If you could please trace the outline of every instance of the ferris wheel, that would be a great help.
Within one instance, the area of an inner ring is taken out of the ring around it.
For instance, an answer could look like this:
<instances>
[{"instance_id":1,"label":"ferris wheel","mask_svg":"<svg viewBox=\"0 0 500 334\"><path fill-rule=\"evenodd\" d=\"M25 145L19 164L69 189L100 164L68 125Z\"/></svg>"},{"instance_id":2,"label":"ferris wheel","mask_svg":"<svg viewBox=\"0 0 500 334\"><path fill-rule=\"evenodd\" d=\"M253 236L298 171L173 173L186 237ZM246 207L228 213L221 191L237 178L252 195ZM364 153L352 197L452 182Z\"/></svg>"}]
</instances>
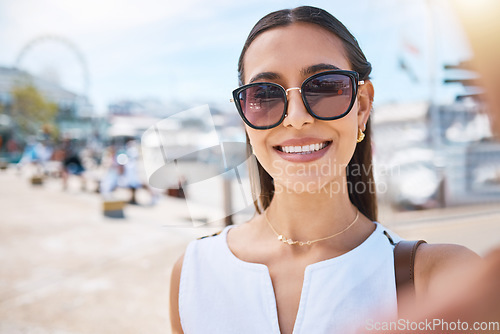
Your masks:
<instances>
[{"instance_id":1,"label":"ferris wheel","mask_svg":"<svg viewBox=\"0 0 500 334\"><path fill-rule=\"evenodd\" d=\"M80 49L72 42L64 37L56 35L42 35L31 40L22 48L17 57L15 63L15 67L42 78L48 81L59 85L68 90L82 96L88 96L90 83L88 66L84 56Z\"/></svg>"}]
</instances>

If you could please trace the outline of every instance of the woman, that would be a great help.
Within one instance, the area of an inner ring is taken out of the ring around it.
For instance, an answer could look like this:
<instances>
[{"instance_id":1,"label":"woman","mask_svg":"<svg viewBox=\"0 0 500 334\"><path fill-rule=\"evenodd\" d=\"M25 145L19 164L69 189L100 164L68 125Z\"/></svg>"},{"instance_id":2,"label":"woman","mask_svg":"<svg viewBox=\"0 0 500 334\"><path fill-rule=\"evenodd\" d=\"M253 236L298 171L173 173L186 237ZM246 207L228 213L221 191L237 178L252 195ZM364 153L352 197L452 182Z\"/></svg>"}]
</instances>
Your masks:
<instances>
[{"instance_id":1,"label":"woman","mask_svg":"<svg viewBox=\"0 0 500 334\"><path fill-rule=\"evenodd\" d=\"M349 333L364 325L370 319L393 317L397 315L392 239L398 239L377 222L376 201L371 170L370 114L374 95L373 84L368 80L371 68L356 40L340 22L324 10L311 7L300 7L292 10L282 10L267 15L254 26L245 44L238 63L241 87L232 92L237 108L245 123L248 144L258 160L258 182L260 193L256 206L259 214L243 225L227 227L218 235L193 241L174 266L171 284L171 320L174 333ZM418 250L415 262L415 288L418 300L431 292L440 275L448 266L475 258L475 254L463 247L451 245L422 245Z\"/></svg>"}]
</instances>

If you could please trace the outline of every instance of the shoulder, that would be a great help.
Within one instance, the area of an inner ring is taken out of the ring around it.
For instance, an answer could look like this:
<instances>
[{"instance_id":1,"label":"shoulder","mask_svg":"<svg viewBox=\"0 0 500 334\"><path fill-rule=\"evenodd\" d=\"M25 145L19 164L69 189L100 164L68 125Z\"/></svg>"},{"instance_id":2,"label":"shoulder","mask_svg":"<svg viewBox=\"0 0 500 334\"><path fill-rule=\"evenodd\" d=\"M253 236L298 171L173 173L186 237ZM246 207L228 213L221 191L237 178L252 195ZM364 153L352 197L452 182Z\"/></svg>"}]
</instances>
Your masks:
<instances>
[{"instance_id":1,"label":"shoulder","mask_svg":"<svg viewBox=\"0 0 500 334\"><path fill-rule=\"evenodd\" d=\"M196 261L200 255L200 254L205 255L209 253L213 248L214 243L218 243L222 233L225 230L223 229L214 233L202 236L189 242L184 252L177 260L174 264L172 271L172 277L178 281L180 281L183 266L188 262L188 264L194 260Z\"/></svg>"},{"instance_id":2,"label":"shoulder","mask_svg":"<svg viewBox=\"0 0 500 334\"><path fill-rule=\"evenodd\" d=\"M463 246L452 244L421 244L417 251L415 259L415 286L417 297L422 297L437 290L453 275L460 275L460 273L466 272L468 267L478 262L480 258L476 253Z\"/></svg>"},{"instance_id":3,"label":"shoulder","mask_svg":"<svg viewBox=\"0 0 500 334\"><path fill-rule=\"evenodd\" d=\"M171 275L171 285L170 283L171 288L171 292L176 292L175 294L171 295L171 297L175 295L177 296L179 291L180 279L185 253L183 253L176 261L173 266L172 272Z\"/></svg>"},{"instance_id":4,"label":"shoulder","mask_svg":"<svg viewBox=\"0 0 500 334\"><path fill-rule=\"evenodd\" d=\"M214 238L220 235L225 230L221 230L215 233L203 236L191 241L188 245L185 251L177 260L174 264L172 271L172 277L180 281L180 276L182 271L182 267L184 262L184 258L194 250L192 249L198 246L198 245L213 242Z\"/></svg>"},{"instance_id":5,"label":"shoulder","mask_svg":"<svg viewBox=\"0 0 500 334\"><path fill-rule=\"evenodd\" d=\"M176 278L180 278L180 274L182 270L182 266L185 254L184 252L176 261L174 264L172 271L172 276Z\"/></svg>"},{"instance_id":6,"label":"shoulder","mask_svg":"<svg viewBox=\"0 0 500 334\"><path fill-rule=\"evenodd\" d=\"M175 263L173 267L172 272L170 286L170 317L172 333L176 334L183 333L181 324L180 319L178 302L179 294L180 279L182 268L184 254L182 254Z\"/></svg>"},{"instance_id":7,"label":"shoulder","mask_svg":"<svg viewBox=\"0 0 500 334\"><path fill-rule=\"evenodd\" d=\"M180 290L182 269L185 264L183 259L193 258L193 252L199 252L206 253L208 247L203 247L198 249L200 245L210 245L215 239L215 237L219 236L223 230L222 230L215 233L200 237L195 240L192 240L188 245L184 253L177 259L172 268L170 284L170 316L172 332L174 334L183 333L180 319L179 308L179 294ZM188 260L187 266L190 265Z\"/></svg>"}]
</instances>

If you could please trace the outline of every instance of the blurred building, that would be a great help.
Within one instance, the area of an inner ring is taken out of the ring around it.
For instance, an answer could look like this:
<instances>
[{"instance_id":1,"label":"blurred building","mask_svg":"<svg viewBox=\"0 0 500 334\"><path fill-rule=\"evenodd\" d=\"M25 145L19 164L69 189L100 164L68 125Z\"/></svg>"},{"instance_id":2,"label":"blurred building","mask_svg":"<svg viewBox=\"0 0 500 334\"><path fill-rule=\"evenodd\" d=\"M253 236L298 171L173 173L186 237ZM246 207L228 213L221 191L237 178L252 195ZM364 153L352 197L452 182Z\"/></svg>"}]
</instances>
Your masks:
<instances>
[{"instance_id":1,"label":"blurred building","mask_svg":"<svg viewBox=\"0 0 500 334\"><path fill-rule=\"evenodd\" d=\"M197 104L194 102L179 101L171 100L167 102L163 102L158 99L152 98L144 99L123 99L114 101L108 105L107 119L110 126L107 131L107 135L112 139L116 137L122 137L139 139L146 130L155 123L163 119L170 119L173 123L178 118L173 115L178 115L184 111L207 104L206 102ZM211 103L208 107L210 111L210 117L207 119L198 119L195 117L188 118L179 123L178 133L171 136L175 138L185 138L184 132L190 132L189 129L198 128L201 134L208 123L214 125L218 135L222 141L245 141L243 124L233 104L228 102L226 105L219 105L215 103Z\"/></svg>"},{"instance_id":2,"label":"blurred building","mask_svg":"<svg viewBox=\"0 0 500 334\"><path fill-rule=\"evenodd\" d=\"M8 108L12 102L11 92L14 87L29 84L34 85L41 94L48 100L57 104L59 109L58 118L64 119L87 117L92 114L92 107L86 97L69 91L59 85L16 68L0 66L0 102Z\"/></svg>"},{"instance_id":3,"label":"blurred building","mask_svg":"<svg viewBox=\"0 0 500 334\"><path fill-rule=\"evenodd\" d=\"M374 143L377 181L385 186L379 197L396 207L407 209L440 207L476 203L480 203L500 200L500 144L492 138L487 115L486 104L479 99L458 98L454 103L446 105L434 105L424 102L380 106L373 112Z\"/></svg>"},{"instance_id":4,"label":"blurred building","mask_svg":"<svg viewBox=\"0 0 500 334\"><path fill-rule=\"evenodd\" d=\"M11 67L4 67L0 66L0 103L3 107L4 115L9 115L12 105L12 90L16 87L21 87L29 84L34 86L46 100L56 103L58 110L56 117L56 123L60 133L75 138L85 138L96 132L100 132L101 120L94 115L92 106L86 97L70 91L57 84L31 74L25 71Z\"/></svg>"}]
</instances>

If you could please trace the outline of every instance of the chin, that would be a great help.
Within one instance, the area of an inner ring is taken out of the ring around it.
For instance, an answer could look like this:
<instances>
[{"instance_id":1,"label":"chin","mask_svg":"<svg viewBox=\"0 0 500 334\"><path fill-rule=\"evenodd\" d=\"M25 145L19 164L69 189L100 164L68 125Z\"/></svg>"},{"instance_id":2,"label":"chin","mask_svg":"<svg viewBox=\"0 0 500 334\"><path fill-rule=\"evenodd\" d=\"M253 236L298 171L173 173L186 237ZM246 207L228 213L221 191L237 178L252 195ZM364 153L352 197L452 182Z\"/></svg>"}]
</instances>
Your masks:
<instances>
[{"instance_id":1,"label":"chin","mask_svg":"<svg viewBox=\"0 0 500 334\"><path fill-rule=\"evenodd\" d=\"M322 194L332 196L343 191L342 186L343 183L340 178L334 179L328 178L318 175L306 175L308 176L290 177L286 178L282 177L274 179L275 189L276 194L282 193L291 194Z\"/></svg>"}]
</instances>

